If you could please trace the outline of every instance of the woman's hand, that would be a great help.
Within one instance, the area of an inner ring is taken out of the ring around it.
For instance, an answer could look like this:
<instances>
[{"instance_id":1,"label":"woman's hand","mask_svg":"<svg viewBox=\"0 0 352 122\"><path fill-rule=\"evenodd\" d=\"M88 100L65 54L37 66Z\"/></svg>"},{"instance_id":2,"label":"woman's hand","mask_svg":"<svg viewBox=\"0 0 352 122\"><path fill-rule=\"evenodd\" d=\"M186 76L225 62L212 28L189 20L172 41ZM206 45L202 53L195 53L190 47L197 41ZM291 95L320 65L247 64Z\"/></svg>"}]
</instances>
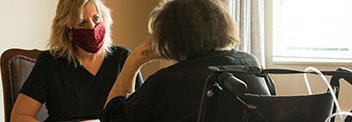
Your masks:
<instances>
[{"instance_id":1,"label":"woman's hand","mask_svg":"<svg viewBox=\"0 0 352 122\"><path fill-rule=\"evenodd\" d=\"M129 56L129 60L133 60L132 62L136 63L138 67L139 66L143 66L143 65L148 63L152 61L157 59L161 59L161 57L155 54L154 54L152 46L152 36L148 36L144 42L135 48Z\"/></svg>"}]
</instances>

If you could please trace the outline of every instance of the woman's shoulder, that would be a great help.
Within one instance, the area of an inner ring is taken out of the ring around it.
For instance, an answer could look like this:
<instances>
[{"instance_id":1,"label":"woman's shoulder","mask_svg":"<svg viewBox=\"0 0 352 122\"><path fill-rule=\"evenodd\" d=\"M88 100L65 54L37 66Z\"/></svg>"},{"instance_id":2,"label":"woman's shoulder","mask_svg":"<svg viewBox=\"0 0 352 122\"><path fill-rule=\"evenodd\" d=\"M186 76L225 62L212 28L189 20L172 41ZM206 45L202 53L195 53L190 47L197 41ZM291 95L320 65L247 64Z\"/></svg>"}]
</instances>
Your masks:
<instances>
[{"instance_id":1,"label":"woman's shoulder","mask_svg":"<svg viewBox=\"0 0 352 122\"><path fill-rule=\"evenodd\" d=\"M112 54L113 53L129 53L127 54L131 53L131 50L125 47L119 46L114 45L114 46L111 47Z\"/></svg>"},{"instance_id":2,"label":"woman's shoulder","mask_svg":"<svg viewBox=\"0 0 352 122\"><path fill-rule=\"evenodd\" d=\"M152 74L147 78L145 82L148 81L159 82L157 81L164 80L165 77L163 77L170 73L169 69L170 65L169 67L159 69L159 70Z\"/></svg>"},{"instance_id":3,"label":"woman's shoulder","mask_svg":"<svg viewBox=\"0 0 352 122\"><path fill-rule=\"evenodd\" d=\"M116 56L126 56L130 54L131 52L131 50L127 48L121 46L117 46L115 45L111 47L110 50L109 55Z\"/></svg>"},{"instance_id":4,"label":"woman's shoulder","mask_svg":"<svg viewBox=\"0 0 352 122\"><path fill-rule=\"evenodd\" d=\"M46 51L42 53L37 57L36 63L37 65L41 65L45 67L59 66L57 65L63 63L63 64L67 64L67 59L63 57L54 57L53 54L52 54L48 51Z\"/></svg>"},{"instance_id":5,"label":"woman's shoulder","mask_svg":"<svg viewBox=\"0 0 352 122\"><path fill-rule=\"evenodd\" d=\"M233 56L234 55L236 57L240 57L244 59L251 60L256 60L256 57L252 54L242 51L236 50L232 49L234 50L231 50Z\"/></svg>"},{"instance_id":6,"label":"woman's shoulder","mask_svg":"<svg viewBox=\"0 0 352 122\"><path fill-rule=\"evenodd\" d=\"M53 55L48 51L46 51L42 52L37 58L37 61L47 61L45 62L49 61L53 61L54 59Z\"/></svg>"},{"instance_id":7,"label":"woman's shoulder","mask_svg":"<svg viewBox=\"0 0 352 122\"><path fill-rule=\"evenodd\" d=\"M247 65L253 65L255 66L260 65L258 61L258 60L255 55L245 52L236 50L232 50L230 54L233 58L233 60L241 60L239 61Z\"/></svg>"}]
</instances>

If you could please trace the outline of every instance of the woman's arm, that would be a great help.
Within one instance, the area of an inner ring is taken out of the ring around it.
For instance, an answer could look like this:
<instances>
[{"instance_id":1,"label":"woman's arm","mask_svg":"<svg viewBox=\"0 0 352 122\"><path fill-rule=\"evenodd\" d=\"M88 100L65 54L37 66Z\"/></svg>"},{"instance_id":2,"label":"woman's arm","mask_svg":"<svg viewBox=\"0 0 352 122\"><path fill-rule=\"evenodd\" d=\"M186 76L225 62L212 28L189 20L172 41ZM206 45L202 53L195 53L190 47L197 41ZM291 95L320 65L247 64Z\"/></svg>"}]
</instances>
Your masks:
<instances>
[{"instance_id":1,"label":"woman's arm","mask_svg":"<svg viewBox=\"0 0 352 122\"><path fill-rule=\"evenodd\" d=\"M105 105L113 98L119 96L126 96L126 94L129 94L134 92L135 84L135 79L140 68L145 64L152 61L153 59L157 59L158 57L154 55L151 46L151 42L152 38L148 37L145 41L134 50L132 52L127 58L125 63L117 79L112 88L106 101Z\"/></svg>"},{"instance_id":2,"label":"woman's arm","mask_svg":"<svg viewBox=\"0 0 352 122\"><path fill-rule=\"evenodd\" d=\"M35 119L35 117L39 110L42 104L36 100L24 94L20 93L19 93L16 101L13 108L11 113L11 117L10 122L39 122L39 121Z\"/></svg>"}]
</instances>

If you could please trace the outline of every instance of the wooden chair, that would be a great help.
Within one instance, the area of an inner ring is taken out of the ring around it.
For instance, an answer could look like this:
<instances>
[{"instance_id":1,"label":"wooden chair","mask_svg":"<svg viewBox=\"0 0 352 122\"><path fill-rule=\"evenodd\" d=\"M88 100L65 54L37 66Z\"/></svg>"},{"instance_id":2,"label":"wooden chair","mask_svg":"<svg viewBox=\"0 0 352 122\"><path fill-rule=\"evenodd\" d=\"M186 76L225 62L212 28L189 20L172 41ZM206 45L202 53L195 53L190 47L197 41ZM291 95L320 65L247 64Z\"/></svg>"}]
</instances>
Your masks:
<instances>
[{"instance_id":1,"label":"wooden chair","mask_svg":"<svg viewBox=\"0 0 352 122\"><path fill-rule=\"evenodd\" d=\"M1 71L3 87L4 104L5 112L5 122L10 122L10 119L11 111L13 107L19 91L30 73L34 65L39 54L43 52L43 51L38 50L34 49L32 50L16 49L7 49L1 56ZM48 117L47 110L44 104L42 106L36 117L38 120L43 121Z\"/></svg>"}]
</instances>

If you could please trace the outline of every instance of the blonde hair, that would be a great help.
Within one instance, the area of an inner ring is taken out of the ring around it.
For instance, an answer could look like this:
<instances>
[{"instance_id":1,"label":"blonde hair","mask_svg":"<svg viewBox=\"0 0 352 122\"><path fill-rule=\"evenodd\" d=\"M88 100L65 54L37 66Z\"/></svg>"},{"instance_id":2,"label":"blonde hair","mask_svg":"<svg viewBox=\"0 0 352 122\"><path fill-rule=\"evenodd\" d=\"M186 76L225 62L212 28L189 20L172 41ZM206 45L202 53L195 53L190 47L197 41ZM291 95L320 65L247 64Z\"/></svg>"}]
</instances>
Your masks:
<instances>
[{"instance_id":1,"label":"blonde hair","mask_svg":"<svg viewBox=\"0 0 352 122\"><path fill-rule=\"evenodd\" d=\"M83 18L83 10L85 5L89 2L93 2L98 10L102 15L103 20L106 28L106 33L102 49L104 49L106 53L111 53L111 47L113 46L111 36L111 29L112 21L110 9L105 6L101 0L60 0L57 7L55 19L54 17L51 30L51 34L48 45L50 54L55 58L61 58L59 57L67 58L69 64L72 63L76 66L80 64L78 57L78 52L77 48L71 40L70 33L73 26L80 22Z\"/></svg>"}]
</instances>

